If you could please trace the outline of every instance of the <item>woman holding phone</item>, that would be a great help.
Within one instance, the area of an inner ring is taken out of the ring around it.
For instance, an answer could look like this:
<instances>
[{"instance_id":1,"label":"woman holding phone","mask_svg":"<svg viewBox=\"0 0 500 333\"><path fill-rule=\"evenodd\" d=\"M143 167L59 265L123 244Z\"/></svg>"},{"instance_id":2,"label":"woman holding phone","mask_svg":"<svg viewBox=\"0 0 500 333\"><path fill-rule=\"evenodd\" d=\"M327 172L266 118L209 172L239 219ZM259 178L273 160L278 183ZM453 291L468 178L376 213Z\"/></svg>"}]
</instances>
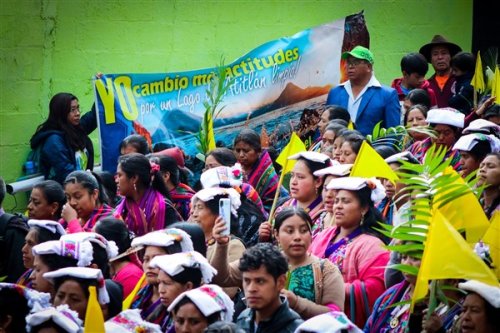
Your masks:
<instances>
[{"instance_id":1,"label":"woman holding phone","mask_svg":"<svg viewBox=\"0 0 500 333\"><path fill-rule=\"evenodd\" d=\"M227 254L227 260L230 261L238 260L242 255L245 249L243 242L238 237L237 230L238 230L236 218L237 216L237 210L241 204L239 193L232 188L219 188L215 187L201 190L194 195L192 199L192 213L190 221L199 224L204 232L207 245L207 253L206 257L210 263L214 259L215 249L215 240L212 234L214 225L224 220L220 213L220 205L224 203L228 198L230 202L230 221L224 221L229 228L229 234L230 238L229 247ZM231 298L236 295L238 288L226 288L225 290ZM227 210L228 206L223 206L223 210Z\"/></svg>"}]
</instances>

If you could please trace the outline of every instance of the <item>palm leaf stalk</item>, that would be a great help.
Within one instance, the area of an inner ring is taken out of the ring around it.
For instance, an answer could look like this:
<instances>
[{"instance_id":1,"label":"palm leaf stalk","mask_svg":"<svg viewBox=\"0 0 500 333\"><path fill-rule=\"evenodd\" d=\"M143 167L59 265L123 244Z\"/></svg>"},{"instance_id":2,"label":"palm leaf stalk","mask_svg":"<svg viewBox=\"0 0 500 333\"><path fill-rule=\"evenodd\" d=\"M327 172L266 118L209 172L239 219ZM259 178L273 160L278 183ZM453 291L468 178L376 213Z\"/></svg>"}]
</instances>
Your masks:
<instances>
[{"instance_id":1,"label":"palm leaf stalk","mask_svg":"<svg viewBox=\"0 0 500 333\"><path fill-rule=\"evenodd\" d=\"M227 66L224 66L224 61L221 57L220 65L216 67L212 78L208 84L206 91L206 98L203 104L205 108L203 119L201 123L199 132L195 134L195 136L198 142L197 146L198 150L201 154L206 155L211 150L215 148L216 144L214 132L213 122L224 108L221 104L228 89L234 81L234 78L230 78L227 74Z\"/></svg>"},{"instance_id":2,"label":"palm leaf stalk","mask_svg":"<svg viewBox=\"0 0 500 333\"><path fill-rule=\"evenodd\" d=\"M393 244L386 246L389 250L412 256L421 259L433 210L441 208L451 201L473 192L477 198L485 187L476 187L476 180L472 180L472 176L465 179L465 182L457 182L457 174L446 172L451 166L451 158L445 159L446 150L433 145L426 154L422 164L414 164L401 160L402 165L397 172L400 182L406 185L404 194L396 200L409 200L410 204L408 209L402 213L403 220L408 221L398 226L391 226L383 223L379 223L379 231L383 234L396 240ZM448 300L443 292L451 287L443 285L442 281L432 280L430 287L427 319L432 314L440 301L448 305ZM417 268L409 265L398 264L389 267L415 276L419 273Z\"/></svg>"}]
</instances>

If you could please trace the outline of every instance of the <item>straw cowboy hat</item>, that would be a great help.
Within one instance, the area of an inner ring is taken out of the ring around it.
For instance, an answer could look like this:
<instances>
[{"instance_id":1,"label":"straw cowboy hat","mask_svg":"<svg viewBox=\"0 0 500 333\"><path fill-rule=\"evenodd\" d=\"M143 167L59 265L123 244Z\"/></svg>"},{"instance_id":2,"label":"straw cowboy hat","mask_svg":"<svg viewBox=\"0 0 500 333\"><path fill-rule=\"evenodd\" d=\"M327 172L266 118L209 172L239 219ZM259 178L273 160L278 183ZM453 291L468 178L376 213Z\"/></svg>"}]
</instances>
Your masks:
<instances>
[{"instance_id":1,"label":"straw cowboy hat","mask_svg":"<svg viewBox=\"0 0 500 333\"><path fill-rule=\"evenodd\" d=\"M461 47L454 43L450 42L444 37L440 35L435 35L432 39L430 43L426 44L420 48L419 53L423 55L426 58L429 63L431 62L431 51L434 46L443 46L447 47L450 53L451 58L452 57L459 52L462 51Z\"/></svg>"}]
</instances>

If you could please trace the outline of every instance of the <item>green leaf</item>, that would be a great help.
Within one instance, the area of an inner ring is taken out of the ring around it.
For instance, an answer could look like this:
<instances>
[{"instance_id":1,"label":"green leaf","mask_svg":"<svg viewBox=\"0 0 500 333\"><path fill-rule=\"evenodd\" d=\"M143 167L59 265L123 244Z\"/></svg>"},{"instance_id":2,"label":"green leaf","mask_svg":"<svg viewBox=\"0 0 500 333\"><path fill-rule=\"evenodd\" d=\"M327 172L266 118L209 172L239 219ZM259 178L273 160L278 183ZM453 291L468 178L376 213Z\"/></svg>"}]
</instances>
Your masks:
<instances>
[{"instance_id":1,"label":"green leaf","mask_svg":"<svg viewBox=\"0 0 500 333\"><path fill-rule=\"evenodd\" d=\"M386 266L388 267L386 268L398 270L405 273L416 276L418 275L418 267L413 266L404 264L396 264L392 265Z\"/></svg>"}]
</instances>

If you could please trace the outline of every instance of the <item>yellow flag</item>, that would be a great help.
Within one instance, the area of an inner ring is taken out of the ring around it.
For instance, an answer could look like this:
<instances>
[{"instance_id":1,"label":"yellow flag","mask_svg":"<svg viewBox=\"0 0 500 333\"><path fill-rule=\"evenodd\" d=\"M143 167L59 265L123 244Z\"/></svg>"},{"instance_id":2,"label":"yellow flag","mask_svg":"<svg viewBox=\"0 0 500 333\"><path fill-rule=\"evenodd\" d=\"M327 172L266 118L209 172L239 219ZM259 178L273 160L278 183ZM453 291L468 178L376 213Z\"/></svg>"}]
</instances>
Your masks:
<instances>
[{"instance_id":1,"label":"yellow flag","mask_svg":"<svg viewBox=\"0 0 500 333\"><path fill-rule=\"evenodd\" d=\"M492 82L492 86L491 97L496 97L495 103L498 104L500 104L500 70L498 64L495 69L494 76Z\"/></svg>"},{"instance_id":2,"label":"yellow flag","mask_svg":"<svg viewBox=\"0 0 500 333\"><path fill-rule=\"evenodd\" d=\"M438 208L440 212L444 215L453 227L458 230L466 230L466 239L469 244L475 244L481 239L488 228L490 224L479 202L471 190L469 193L453 200L442 207ZM457 179L450 188L451 192L454 184L461 185L465 184L464 180L459 175L452 167L448 167L444 172L444 174L450 174L456 176ZM440 196L436 196L434 200L439 200ZM445 191L443 195L447 194Z\"/></svg>"},{"instance_id":3,"label":"yellow flag","mask_svg":"<svg viewBox=\"0 0 500 333\"><path fill-rule=\"evenodd\" d=\"M104 323L104 319L101 307L97 299L96 286L89 286L89 298L86 311L84 327L84 333L105 333Z\"/></svg>"},{"instance_id":4,"label":"yellow flag","mask_svg":"<svg viewBox=\"0 0 500 333\"><path fill-rule=\"evenodd\" d=\"M493 262L494 267L494 271L497 278L500 279L500 212L496 211L491 219L491 223L488 229L484 235L482 239L485 244L489 246L490 250L490 254Z\"/></svg>"},{"instance_id":5,"label":"yellow flag","mask_svg":"<svg viewBox=\"0 0 500 333\"><path fill-rule=\"evenodd\" d=\"M350 176L364 177L366 178L375 177L379 177L383 178L388 179L394 183L399 178L396 174L387 163L365 140L362 144L351 171Z\"/></svg>"},{"instance_id":6,"label":"yellow flag","mask_svg":"<svg viewBox=\"0 0 500 333\"><path fill-rule=\"evenodd\" d=\"M472 249L469 245L439 211L435 210L430 224L425 245L412 300L412 307L416 301L424 298L427 294L429 280L454 278L463 279L473 279L494 286L498 286L498 281L494 274Z\"/></svg>"},{"instance_id":7,"label":"yellow flag","mask_svg":"<svg viewBox=\"0 0 500 333\"><path fill-rule=\"evenodd\" d=\"M302 141L295 132L293 132L289 142L285 147L276 160L276 162L282 166L282 174L286 174L292 170L294 166L296 161L288 160L288 156L289 157L300 152L307 151L306 147Z\"/></svg>"},{"instance_id":8,"label":"yellow flag","mask_svg":"<svg viewBox=\"0 0 500 333\"><path fill-rule=\"evenodd\" d=\"M475 72L473 77L471 81L471 85L475 88L475 91L477 91L481 93L485 91L485 85L483 71L482 63L480 55L480 51L478 51L476 59Z\"/></svg>"},{"instance_id":9,"label":"yellow flag","mask_svg":"<svg viewBox=\"0 0 500 333\"><path fill-rule=\"evenodd\" d=\"M130 307L136 295L143 285L145 280L145 275L144 273L130 294L125 299L122 304L122 310L128 310Z\"/></svg>"},{"instance_id":10,"label":"yellow flag","mask_svg":"<svg viewBox=\"0 0 500 333\"><path fill-rule=\"evenodd\" d=\"M213 123L213 118L211 113L207 110L205 114L207 118L207 129L206 127L207 135L207 140L208 152L216 148L216 144L214 132Z\"/></svg>"}]
</instances>

